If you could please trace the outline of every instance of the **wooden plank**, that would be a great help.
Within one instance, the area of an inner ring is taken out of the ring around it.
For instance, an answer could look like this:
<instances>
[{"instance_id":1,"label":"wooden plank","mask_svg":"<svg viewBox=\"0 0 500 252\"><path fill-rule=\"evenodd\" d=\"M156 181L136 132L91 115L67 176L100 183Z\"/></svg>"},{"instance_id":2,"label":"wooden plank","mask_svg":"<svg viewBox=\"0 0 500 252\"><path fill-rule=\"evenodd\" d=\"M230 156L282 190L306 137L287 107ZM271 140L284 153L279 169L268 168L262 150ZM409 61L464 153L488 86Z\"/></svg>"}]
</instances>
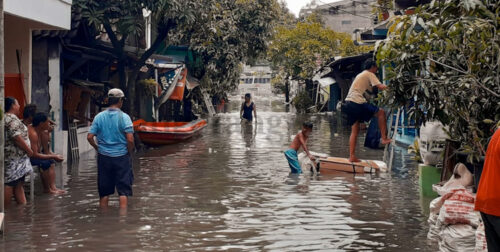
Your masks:
<instances>
[{"instance_id":1,"label":"wooden plank","mask_svg":"<svg viewBox=\"0 0 500 252\"><path fill-rule=\"evenodd\" d=\"M354 163L350 162L347 158L331 157L326 158L320 158L320 172L323 173L330 171L341 171L353 173L370 173L379 171L380 169L379 165L375 161L371 160L362 160L362 162L358 162Z\"/></svg>"}]
</instances>

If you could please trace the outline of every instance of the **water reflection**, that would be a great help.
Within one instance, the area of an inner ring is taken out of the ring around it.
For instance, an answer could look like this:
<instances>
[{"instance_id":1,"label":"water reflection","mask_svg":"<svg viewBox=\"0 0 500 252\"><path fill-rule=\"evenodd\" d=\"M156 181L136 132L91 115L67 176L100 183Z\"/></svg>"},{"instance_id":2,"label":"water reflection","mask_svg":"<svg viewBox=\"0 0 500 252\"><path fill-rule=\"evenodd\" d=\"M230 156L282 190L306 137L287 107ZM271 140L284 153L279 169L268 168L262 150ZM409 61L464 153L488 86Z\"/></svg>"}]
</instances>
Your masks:
<instances>
[{"instance_id":1,"label":"water reflection","mask_svg":"<svg viewBox=\"0 0 500 252\"><path fill-rule=\"evenodd\" d=\"M420 203L417 174L414 163L408 158L405 150L399 147L395 152L395 166L392 173L376 175L356 175L344 173L314 176L304 175L291 175L282 151L286 149L304 120L311 120L316 125L310 140L311 150L335 156L347 156L349 129L342 126L340 116L335 114L311 115L298 115L286 112L285 106L280 101L257 101L259 119L252 125L241 125L238 112L239 100L231 103L232 111L211 119L203 134L183 143L150 150L136 157L134 165L135 175L134 197L130 201L130 208L125 212L119 212L116 196L107 211L100 211L97 207L96 170L93 155L83 158L78 166L69 168L64 181L68 194L56 197L37 195L34 204L9 210L6 223L7 233L0 247L3 251L47 250L107 251L244 250L292 251L315 250L374 250L395 251L416 250L435 251L435 246L426 243L427 224ZM362 158L382 159L382 150L360 149L359 153Z\"/></svg>"}]
</instances>

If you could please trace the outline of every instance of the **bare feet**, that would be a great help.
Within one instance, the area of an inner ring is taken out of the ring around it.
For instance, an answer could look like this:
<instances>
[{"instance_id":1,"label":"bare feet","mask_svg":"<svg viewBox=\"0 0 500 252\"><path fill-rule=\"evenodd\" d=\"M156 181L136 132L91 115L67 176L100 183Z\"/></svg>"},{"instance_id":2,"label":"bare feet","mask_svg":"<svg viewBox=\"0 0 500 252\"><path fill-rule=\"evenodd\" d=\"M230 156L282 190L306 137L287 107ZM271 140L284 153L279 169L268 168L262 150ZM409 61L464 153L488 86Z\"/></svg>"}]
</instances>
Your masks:
<instances>
[{"instance_id":1,"label":"bare feet","mask_svg":"<svg viewBox=\"0 0 500 252\"><path fill-rule=\"evenodd\" d=\"M393 141L390 139L382 139L381 142L383 145L386 145L391 143Z\"/></svg>"},{"instance_id":2,"label":"bare feet","mask_svg":"<svg viewBox=\"0 0 500 252\"><path fill-rule=\"evenodd\" d=\"M48 191L46 191L44 192L52 195L60 195L66 193L66 191L65 190L61 190L56 188L57 189L52 189Z\"/></svg>"},{"instance_id":3,"label":"bare feet","mask_svg":"<svg viewBox=\"0 0 500 252\"><path fill-rule=\"evenodd\" d=\"M353 156L354 157L349 158L349 161L353 163L361 162L361 160Z\"/></svg>"}]
</instances>

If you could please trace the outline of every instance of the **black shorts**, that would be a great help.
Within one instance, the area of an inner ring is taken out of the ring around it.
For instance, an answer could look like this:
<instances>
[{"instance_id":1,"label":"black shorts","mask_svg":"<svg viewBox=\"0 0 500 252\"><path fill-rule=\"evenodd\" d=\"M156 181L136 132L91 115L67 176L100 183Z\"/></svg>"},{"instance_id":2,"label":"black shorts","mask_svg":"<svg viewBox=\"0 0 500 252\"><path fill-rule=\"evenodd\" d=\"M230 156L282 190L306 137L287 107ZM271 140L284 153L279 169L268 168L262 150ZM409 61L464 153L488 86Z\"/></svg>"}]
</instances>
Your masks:
<instances>
[{"instance_id":1,"label":"black shorts","mask_svg":"<svg viewBox=\"0 0 500 252\"><path fill-rule=\"evenodd\" d=\"M25 176L22 176L22 177L14 181L8 182L10 183L5 183L6 186L15 187L21 182L24 182L25 180Z\"/></svg>"},{"instance_id":2,"label":"black shorts","mask_svg":"<svg viewBox=\"0 0 500 252\"><path fill-rule=\"evenodd\" d=\"M55 162L54 160L50 159L40 159L32 158L30 159L32 166L37 166L44 171L48 170Z\"/></svg>"},{"instance_id":3,"label":"black shorts","mask_svg":"<svg viewBox=\"0 0 500 252\"><path fill-rule=\"evenodd\" d=\"M98 168L98 189L100 198L111 195L115 193L115 188L120 196L132 196L133 170L132 172L131 158L129 154L123 156L117 157L111 157L100 154L99 153L97 162Z\"/></svg>"},{"instance_id":4,"label":"black shorts","mask_svg":"<svg viewBox=\"0 0 500 252\"><path fill-rule=\"evenodd\" d=\"M351 126L357 122L365 122L370 121L373 116L379 111L379 108L369 103L366 103L360 104L350 101L346 101L346 102L342 107L342 113L345 113L347 117L349 127L350 126Z\"/></svg>"}]
</instances>

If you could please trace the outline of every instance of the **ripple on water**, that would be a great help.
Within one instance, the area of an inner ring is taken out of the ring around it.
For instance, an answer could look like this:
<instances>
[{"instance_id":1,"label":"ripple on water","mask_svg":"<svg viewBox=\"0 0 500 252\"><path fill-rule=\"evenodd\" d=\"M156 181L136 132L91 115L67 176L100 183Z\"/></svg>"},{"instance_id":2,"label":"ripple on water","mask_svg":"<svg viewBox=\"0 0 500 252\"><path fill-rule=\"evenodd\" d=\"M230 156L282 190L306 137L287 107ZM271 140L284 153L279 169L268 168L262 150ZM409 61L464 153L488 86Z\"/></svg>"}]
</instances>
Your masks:
<instances>
[{"instance_id":1,"label":"ripple on water","mask_svg":"<svg viewBox=\"0 0 500 252\"><path fill-rule=\"evenodd\" d=\"M291 176L283 153L305 120L311 120L316 125L310 140L310 149L336 156L347 156L349 129L340 125L338 115L303 116L284 112L272 112L270 108L279 107L274 100L258 102L259 118L257 126L240 128L239 113L226 113L210 120L203 134L185 143L149 150L135 160L135 175L134 196L127 211L119 211L117 199L113 197L109 211L103 211L98 208L95 161L91 155L83 159L78 167L64 170L67 195L61 197L37 196L35 202L25 207L9 209L6 219L7 234L0 248L5 251L118 251L182 251L191 250L306 251L361 250L403 251L416 250L435 251L437 246L426 242L427 224L420 200L415 166L402 148L396 149L394 170L391 174L365 175L342 174L313 177L307 175ZM363 158L381 159L382 151L360 148L359 153ZM239 102L230 106L238 108Z\"/></svg>"}]
</instances>

